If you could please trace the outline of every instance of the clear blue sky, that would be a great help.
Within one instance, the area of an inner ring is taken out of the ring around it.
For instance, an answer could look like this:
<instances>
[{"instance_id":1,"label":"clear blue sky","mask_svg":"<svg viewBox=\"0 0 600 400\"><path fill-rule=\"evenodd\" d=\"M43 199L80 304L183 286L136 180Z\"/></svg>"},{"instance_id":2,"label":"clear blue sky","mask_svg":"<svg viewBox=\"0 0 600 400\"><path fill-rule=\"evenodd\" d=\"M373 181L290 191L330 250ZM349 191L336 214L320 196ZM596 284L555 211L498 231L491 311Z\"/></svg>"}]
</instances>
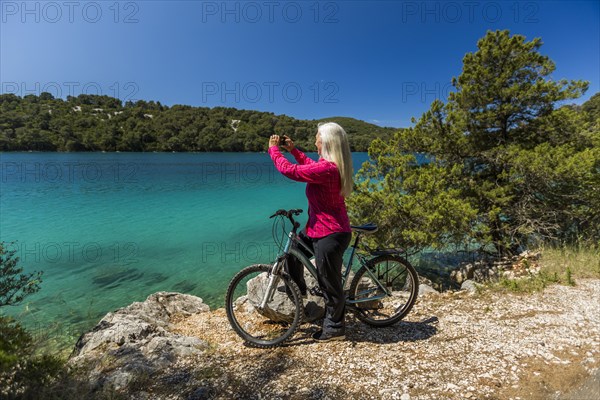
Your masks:
<instances>
[{"instance_id":1,"label":"clear blue sky","mask_svg":"<svg viewBox=\"0 0 600 400\"><path fill-rule=\"evenodd\" d=\"M555 61L557 67L552 79L582 79L590 82L590 88L578 105L600 90L600 1L320 1L119 1L1 1L0 56L1 92L22 95L47 91L66 99L67 94L101 93L127 100L155 100L167 105L224 106L265 111L306 119L314 119L332 116L349 116L386 126L404 127L411 125L410 118L420 116L435 98L447 98L451 78L460 74L463 55L476 50L476 43L488 30L508 29L529 39L540 36L544 43L540 51Z\"/></svg>"}]
</instances>

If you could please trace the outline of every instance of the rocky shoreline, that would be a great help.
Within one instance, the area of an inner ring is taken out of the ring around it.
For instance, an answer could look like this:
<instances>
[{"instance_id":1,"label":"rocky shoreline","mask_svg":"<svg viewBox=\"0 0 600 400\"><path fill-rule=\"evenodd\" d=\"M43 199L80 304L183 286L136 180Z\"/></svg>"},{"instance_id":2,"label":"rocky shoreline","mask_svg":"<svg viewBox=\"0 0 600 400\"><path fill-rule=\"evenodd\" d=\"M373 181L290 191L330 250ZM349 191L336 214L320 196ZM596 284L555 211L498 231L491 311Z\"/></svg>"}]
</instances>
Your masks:
<instances>
[{"instance_id":1,"label":"rocky shoreline","mask_svg":"<svg viewBox=\"0 0 600 400\"><path fill-rule=\"evenodd\" d=\"M257 399L270 398L293 399L516 399L562 399L600 367L600 280L580 280L576 287L553 285L536 294L498 294L490 291L424 292L407 318L392 327L376 329L360 323L350 314L347 318L348 334L345 342L315 343L309 335L318 329L319 321L304 324L293 340L284 347L263 350L246 347L231 329L223 309L211 311L198 297L162 292L151 295L145 302L133 304L109 314L93 329L79 339L68 364L77 367L98 390L111 388L131 399Z\"/></svg>"},{"instance_id":2,"label":"rocky shoreline","mask_svg":"<svg viewBox=\"0 0 600 400\"><path fill-rule=\"evenodd\" d=\"M501 278L512 279L516 279L527 276L535 275L539 274L541 268L539 264L539 260L541 256L541 252L524 251L521 254L510 257L504 257L500 259L494 259L486 261L482 260L471 263L464 263L450 273L450 281L456 285L461 287L466 281L470 281L481 284L492 281L496 281Z\"/></svg>"}]
</instances>

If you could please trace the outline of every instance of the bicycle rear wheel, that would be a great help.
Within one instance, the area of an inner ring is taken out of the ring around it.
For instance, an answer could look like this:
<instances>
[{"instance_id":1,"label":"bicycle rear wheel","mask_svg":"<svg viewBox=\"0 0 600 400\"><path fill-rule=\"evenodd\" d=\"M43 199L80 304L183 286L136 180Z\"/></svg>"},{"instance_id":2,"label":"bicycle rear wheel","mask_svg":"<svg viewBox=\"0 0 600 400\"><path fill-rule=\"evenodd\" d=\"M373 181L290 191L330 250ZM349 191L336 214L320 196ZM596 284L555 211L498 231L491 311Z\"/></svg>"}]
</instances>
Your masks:
<instances>
[{"instance_id":1,"label":"bicycle rear wheel","mask_svg":"<svg viewBox=\"0 0 600 400\"><path fill-rule=\"evenodd\" d=\"M370 325L382 327L392 325L406 316L414 304L418 294L418 274L408 261L398 256L392 255L384 255L372 259L357 272L351 283L350 290L350 300L355 300L354 306L357 310L356 315L358 319Z\"/></svg>"},{"instance_id":2,"label":"bicycle rear wheel","mask_svg":"<svg viewBox=\"0 0 600 400\"><path fill-rule=\"evenodd\" d=\"M280 287L282 291L276 290L272 299L262 310L260 305L265 295L269 282L271 265L257 264L245 268L236 274L229 285L226 296L226 308L227 316L232 327L249 345L263 348L276 347L292 337L301 323L304 311L300 290L294 282L280 275L275 287Z\"/></svg>"}]
</instances>

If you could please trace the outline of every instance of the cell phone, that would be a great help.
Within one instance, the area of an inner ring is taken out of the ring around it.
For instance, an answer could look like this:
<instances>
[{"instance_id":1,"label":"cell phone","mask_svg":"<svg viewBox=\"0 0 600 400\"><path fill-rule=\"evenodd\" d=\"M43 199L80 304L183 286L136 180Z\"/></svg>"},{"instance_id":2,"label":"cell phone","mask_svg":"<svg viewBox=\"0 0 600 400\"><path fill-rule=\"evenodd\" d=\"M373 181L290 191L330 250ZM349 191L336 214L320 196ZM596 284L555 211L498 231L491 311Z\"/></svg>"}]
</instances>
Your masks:
<instances>
[{"instance_id":1,"label":"cell phone","mask_svg":"<svg viewBox=\"0 0 600 400\"><path fill-rule=\"evenodd\" d=\"M279 146L285 146L286 144L286 138L282 136L280 136L279 141Z\"/></svg>"}]
</instances>

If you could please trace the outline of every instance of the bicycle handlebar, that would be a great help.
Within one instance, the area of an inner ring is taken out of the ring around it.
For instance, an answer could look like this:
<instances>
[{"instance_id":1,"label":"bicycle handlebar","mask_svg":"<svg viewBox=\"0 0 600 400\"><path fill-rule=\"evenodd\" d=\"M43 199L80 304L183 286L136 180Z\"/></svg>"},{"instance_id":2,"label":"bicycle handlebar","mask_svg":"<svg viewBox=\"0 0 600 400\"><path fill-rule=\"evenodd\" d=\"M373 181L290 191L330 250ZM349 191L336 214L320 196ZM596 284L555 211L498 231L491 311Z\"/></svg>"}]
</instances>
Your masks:
<instances>
[{"instance_id":1,"label":"bicycle handlebar","mask_svg":"<svg viewBox=\"0 0 600 400\"><path fill-rule=\"evenodd\" d=\"M288 218L294 227L294 229L297 229L300 225L299 223L294 220L293 216L301 214L304 211L301 209L293 209L289 210L279 209L272 215L268 218L272 218L278 216L284 216Z\"/></svg>"},{"instance_id":2,"label":"bicycle handlebar","mask_svg":"<svg viewBox=\"0 0 600 400\"><path fill-rule=\"evenodd\" d=\"M298 215L302 213L304 211L301 209L290 209L292 210L279 209L272 215L268 218L273 218L273 217L281 215L285 216L291 219L293 215Z\"/></svg>"}]
</instances>

